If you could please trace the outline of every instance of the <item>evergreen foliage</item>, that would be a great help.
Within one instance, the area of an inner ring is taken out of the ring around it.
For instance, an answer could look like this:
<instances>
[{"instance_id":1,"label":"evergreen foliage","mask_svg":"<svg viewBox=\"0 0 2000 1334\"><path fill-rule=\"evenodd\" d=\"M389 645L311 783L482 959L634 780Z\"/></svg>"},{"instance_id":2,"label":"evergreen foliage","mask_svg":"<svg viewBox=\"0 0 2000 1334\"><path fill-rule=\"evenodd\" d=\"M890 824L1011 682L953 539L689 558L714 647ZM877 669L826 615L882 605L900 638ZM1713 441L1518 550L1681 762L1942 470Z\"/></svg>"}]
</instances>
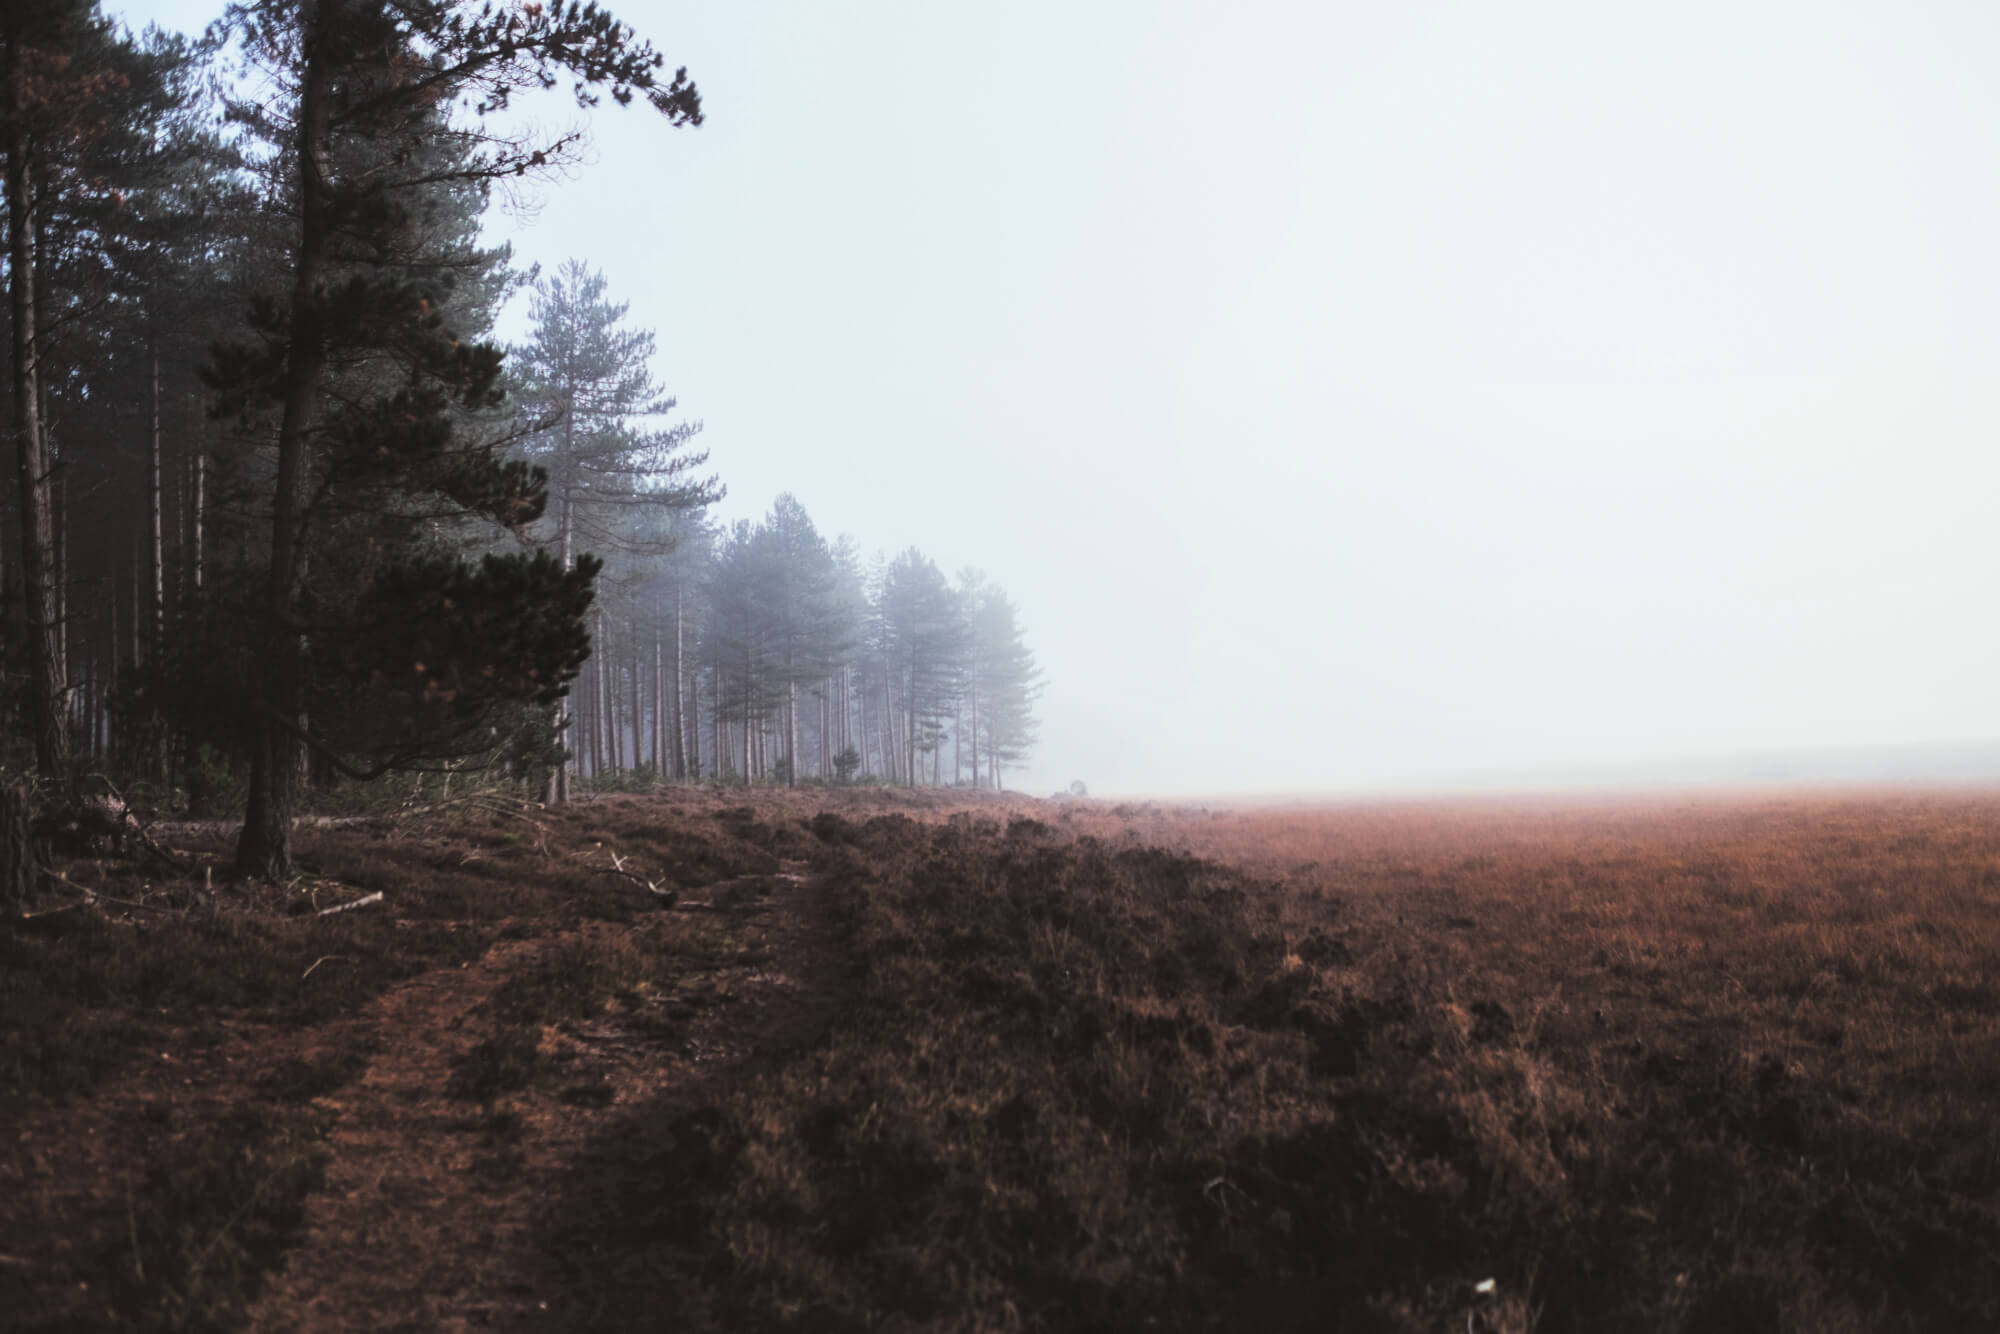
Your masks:
<instances>
[{"instance_id":1,"label":"evergreen foliage","mask_svg":"<svg viewBox=\"0 0 2000 1334\"><path fill-rule=\"evenodd\" d=\"M500 348L463 339L450 317L455 276L423 208L441 189L473 187L545 165L566 141L543 145L496 136L484 120L522 89L553 86L568 72L578 105L593 105L604 88L622 105L642 90L672 122L699 122L699 99L683 73L660 81L661 57L595 6L483 10L475 18L446 3L322 0L308 6L260 0L230 11L247 52L290 96L243 115L280 163L301 225L289 249L290 291L260 293L249 311L251 339L220 345L206 374L220 409L269 424L274 452L268 611L248 676L255 740L238 869L261 877L287 874L293 792L301 744L345 774L372 775L435 753L440 735L463 738L475 702L558 696L587 651L582 621L595 568L516 553L470 558L435 545L442 528L475 519L518 531L542 516L547 472L500 453L500 437L481 421L501 408ZM376 740L359 766L341 748L380 732L327 726L319 712L357 697L404 725L396 740ZM426 662L378 631L418 606L450 623ZM527 658L502 666L496 654L503 640ZM475 103L469 121L451 116L460 98Z\"/></svg>"},{"instance_id":2,"label":"evergreen foliage","mask_svg":"<svg viewBox=\"0 0 2000 1334\"><path fill-rule=\"evenodd\" d=\"M441 0L245 0L200 40L122 29L89 0L24 0L0 10L0 137L11 341L4 398L16 464L0 571L0 769L36 768L56 788L99 772L150 808L247 815L237 861L248 875L283 877L300 796L407 770L488 768L560 798L572 777L596 787L696 780L998 785L1031 746L1037 674L1005 595L981 581L954 588L921 552L867 562L854 538L826 536L791 494L754 522L717 523L722 487L653 369L657 343L595 269L575 260L536 280L480 236L488 203L576 160L577 137L518 138L493 115L522 94L561 88L581 106L642 100L678 126L702 121L694 85L607 13L588 5L478 9ZM507 350L492 341L502 307L526 291L529 334Z\"/></svg>"}]
</instances>

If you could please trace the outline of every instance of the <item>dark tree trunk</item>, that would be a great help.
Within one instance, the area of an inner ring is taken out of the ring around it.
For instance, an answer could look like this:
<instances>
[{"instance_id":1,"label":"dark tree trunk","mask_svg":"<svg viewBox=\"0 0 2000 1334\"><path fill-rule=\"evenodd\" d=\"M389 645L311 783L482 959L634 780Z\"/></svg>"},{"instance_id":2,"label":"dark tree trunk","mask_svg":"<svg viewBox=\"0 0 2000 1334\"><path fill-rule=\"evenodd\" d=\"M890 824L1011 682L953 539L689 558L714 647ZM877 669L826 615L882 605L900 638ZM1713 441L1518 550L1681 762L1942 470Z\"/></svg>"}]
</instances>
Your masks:
<instances>
[{"instance_id":1,"label":"dark tree trunk","mask_svg":"<svg viewBox=\"0 0 2000 1334\"><path fill-rule=\"evenodd\" d=\"M25 52L18 37L8 41L7 59L11 97L5 183L9 234L13 424L16 439L21 528L21 575L31 694L29 706L38 772L56 785L67 782L69 751L66 711L67 685L54 554L55 547L50 463L41 415L42 389L36 307L30 159L32 146L26 122L29 77Z\"/></svg>"},{"instance_id":2,"label":"dark tree trunk","mask_svg":"<svg viewBox=\"0 0 2000 1334\"><path fill-rule=\"evenodd\" d=\"M577 747L578 754L565 756L555 767L549 776L543 799L545 804L556 805L567 803L569 796L571 768L578 760L581 748ZM568 492L566 487L560 499L559 518L559 538L560 558L565 571L572 566L572 514ZM557 742L567 750L575 739L576 730L572 723L570 695L566 693L557 703L554 717Z\"/></svg>"},{"instance_id":3,"label":"dark tree trunk","mask_svg":"<svg viewBox=\"0 0 2000 1334\"><path fill-rule=\"evenodd\" d=\"M16 914L25 910L35 888L35 862L32 843L32 799L30 786L17 782L0 790L0 906Z\"/></svg>"},{"instance_id":4,"label":"dark tree trunk","mask_svg":"<svg viewBox=\"0 0 2000 1334\"><path fill-rule=\"evenodd\" d=\"M156 342L151 349L150 507L149 575L147 617L145 625L146 652L149 662L157 655L164 636L165 605L164 482L159 353Z\"/></svg>"},{"instance_id":5,"label":"dark tree trunk","mask_svg":"<svg viewBox=\"0 0 2000 1334\"><path fill-rule=\"evenodd\" d=\"M326 10L333 0L308 5L303 22L304 71L298 122L297 160L301 225L295 269L283 412L279 431L276 487L273 498L271 576L266 649L253 675L254 736L245 820L236 851L236 870L248 877L277 881L291 875L290 830L302 747L293 729L302 709L303 649L293 613L295 586L301 561L302 487L305 479L307 443L323 361L317 302L328 242L327 202L321 157L328 119L328 74L322 34L329 25Z\"/></svg>"},{"instance_id":6,"label":"dark tree trunk","mask_svg":"<svg viewBox=\"0 0 2000 1334\"><path fill-rule=\"evenodd\" d=\"M682 590L677 582L676 589L675 626L676 643L673 668L675 697L674 712L673 758L674 774L677 779L685 779L688 775L686 738L692 734L696 739L696 749L698 753L698 731L691 733L687 725L685 702L686 693L684 664Z\"/></svg>"},{"instance_id":7,"label":"dark tree trunk","mask_svg":"<svg viewBox=\"0 0 2000 1334\"><path fill-rule=\"evenodd\" d=\"M197 435L197 444L192 463L192 493L190 501L190 537L192 552L189 574L193 588L198 594L203 587L205 570L205 441Z\"/></svg>"}]
</instances>

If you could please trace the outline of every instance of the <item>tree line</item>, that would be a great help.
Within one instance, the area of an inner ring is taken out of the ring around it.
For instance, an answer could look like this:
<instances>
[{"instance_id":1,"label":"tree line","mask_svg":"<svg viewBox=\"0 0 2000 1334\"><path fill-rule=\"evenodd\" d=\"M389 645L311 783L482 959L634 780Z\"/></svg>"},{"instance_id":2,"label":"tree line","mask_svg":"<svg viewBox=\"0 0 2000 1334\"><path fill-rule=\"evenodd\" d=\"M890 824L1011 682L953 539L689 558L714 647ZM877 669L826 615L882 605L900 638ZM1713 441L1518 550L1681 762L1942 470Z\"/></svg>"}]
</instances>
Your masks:
<instances>
[{"instance_id":1,"label":"tree line","mask_svg":"<svg viewBox=\"0 0 2000 1334\"><path fill-rule=\"evenodd\" d=\"M852 540L826 541L790 496L758 522L721 526L710 515L723 490L649 369L654 344L584 265L528 274L480 236L486 207L575 165L580 139L516 129L519 99L566 93L583 112L636 104L677 128L703 121L697 86L629 28L593 4L470 8L453 0L243 0L200 37L125 30L89 0L14 0L0 9L0 165L4 165L9 366L4 403L14 462L0 536L0 764L71 800L92 772L210 815L241 802L238 869L260 877L289 873L291 820L308 790L399 773L496 769L550 799L625 777L797 782L862 778L997 786L1032 743L1038 674L1007 596L971 571L949 581L919 552L865 562ZM505 303L525 294L532 332L514 349L493 338Z\"/></svg>"}]
</instances>

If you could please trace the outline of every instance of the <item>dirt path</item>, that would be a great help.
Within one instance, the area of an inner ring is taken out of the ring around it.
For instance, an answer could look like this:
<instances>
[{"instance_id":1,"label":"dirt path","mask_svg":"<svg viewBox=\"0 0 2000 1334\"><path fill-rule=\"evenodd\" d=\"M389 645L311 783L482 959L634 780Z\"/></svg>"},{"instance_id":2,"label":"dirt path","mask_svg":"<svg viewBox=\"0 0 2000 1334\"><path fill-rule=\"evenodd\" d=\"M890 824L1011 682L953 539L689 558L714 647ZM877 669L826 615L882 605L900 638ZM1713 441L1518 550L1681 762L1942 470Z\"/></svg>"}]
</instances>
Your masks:
<instances>
[{"instance_id":1,"label":"dirt path","mask_svg":"<svg viewBox=\"0 0 2000 1334\"><path fill-rule=\"evenodd\" d=\"M475 964L426 973L376 999L366 1017L381 1045L364 1075L320 1104L336 1116L326 1183L308 1202L306 1233L250 1313L252 1330L439 1330L558 1327L577 1304L545 1239L553 1202L574 1198L606 1164L603 1147L637 1111L651 1124L666 1110L711 1104L769 1059L806 1044L824 1030L840 1000L844 967L820 888L789 863L754 906L733 905L744 896L735 881L687 895L674 912L721 913L756 927L762 941L746 958L691 970L665 1005L684 1021L668 1038L608 1015L567 1033L543 1030L542 1049L563 1062L565 1083L591 1092L583 1099L540 1088L507 1099L496 1113L446 1093L453 1064L493 1032L483 1008L502 984L551 949L632 929L609 922L588 922L573 932L498 945Z\"/></svg>"}]
</instances>

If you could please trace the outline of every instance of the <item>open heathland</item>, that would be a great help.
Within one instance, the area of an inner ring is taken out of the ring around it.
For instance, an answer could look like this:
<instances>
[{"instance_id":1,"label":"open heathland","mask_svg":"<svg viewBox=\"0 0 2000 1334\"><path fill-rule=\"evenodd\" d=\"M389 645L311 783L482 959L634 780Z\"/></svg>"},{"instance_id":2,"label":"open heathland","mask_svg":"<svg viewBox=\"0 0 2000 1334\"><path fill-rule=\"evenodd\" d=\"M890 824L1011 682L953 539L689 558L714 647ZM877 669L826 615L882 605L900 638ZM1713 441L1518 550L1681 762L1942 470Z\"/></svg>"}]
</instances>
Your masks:
<instances>
[{"instance_id":1,"label":"open heathland","mask_svg":"<svg viewBox=\"0 0 2000 1334\"><path fill-rule=\"evenodd\" d=\"M169 836L196 869L172 875L107 858L64 864L62 893L94 899L1 929L0 1303L23 1328L1080 1329L1907 1330L2000 1328L2000 797L1971 792L1236 808L879 791L674 789L544 811L484 805L300 831L301 879L252 890L203 873L224 851L220 830Z\"/></svg>"}]
</instances>

